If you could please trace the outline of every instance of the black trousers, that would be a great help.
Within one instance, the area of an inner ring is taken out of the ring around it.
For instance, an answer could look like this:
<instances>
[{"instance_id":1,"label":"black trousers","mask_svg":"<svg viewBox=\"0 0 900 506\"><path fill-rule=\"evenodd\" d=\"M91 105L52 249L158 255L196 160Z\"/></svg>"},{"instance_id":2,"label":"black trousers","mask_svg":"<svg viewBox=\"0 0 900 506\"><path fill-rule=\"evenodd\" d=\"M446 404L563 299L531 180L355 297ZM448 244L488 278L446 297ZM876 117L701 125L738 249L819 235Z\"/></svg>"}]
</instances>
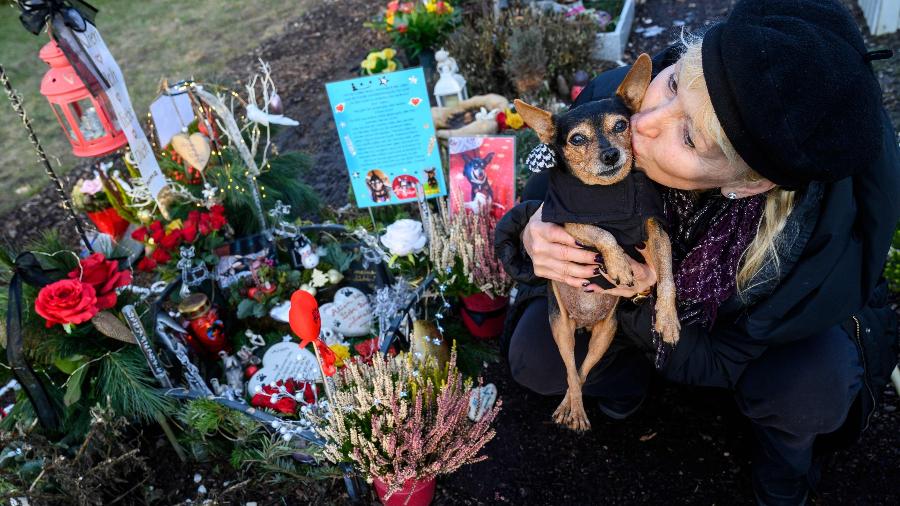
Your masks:
<instances>
[{"instance_id":1,"label":"black trousers","mask_svg":"<svg viewBox=\"0 0 900 506\"><path fill-rule=\"evenodd\" d=\"M769 348L762 356L749 364L734 392L738 408L751 421L757 443L753 465L753 484L758 497L764 504L802 504L810 487L817 485L818 473L813 463L813 445L819 436L837 431L844 422L863 384L863 370L856 346L844 330L837 326L821 334L788 344ZM510 340L509 361L513 378L522 385L540 394L561 396L567 388L565 368L550 330L546 297L530 301L517 324ZM589 374L583 389L584 395L625 402L639 399L644 396L655 372L654 367L639 351L624 340L616 338L602 359ZM589 334L580 332L576 337L576 364L580 364L586 354Z\"/></svg>"}]
</instances>

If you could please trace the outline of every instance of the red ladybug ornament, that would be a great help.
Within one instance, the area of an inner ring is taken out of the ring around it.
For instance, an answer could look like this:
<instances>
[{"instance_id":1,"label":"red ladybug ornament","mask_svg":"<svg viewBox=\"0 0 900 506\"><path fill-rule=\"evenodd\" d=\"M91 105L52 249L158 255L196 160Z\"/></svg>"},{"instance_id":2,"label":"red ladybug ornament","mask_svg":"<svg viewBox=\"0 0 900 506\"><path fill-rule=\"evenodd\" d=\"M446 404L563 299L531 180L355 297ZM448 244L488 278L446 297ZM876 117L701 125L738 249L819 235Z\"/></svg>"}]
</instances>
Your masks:
<instances>
[{"instance_id":1,"label":"red ladybug ornament","mask_svg":"<svg viewBox=\"0 0 900 506\"><path fill-rule=\"evenodd\" d=\"M249 379L250 378L257 373L259 369L258 366L251 364L246 367L245 372L245 378Z\"/></svg>"}]
</instances>

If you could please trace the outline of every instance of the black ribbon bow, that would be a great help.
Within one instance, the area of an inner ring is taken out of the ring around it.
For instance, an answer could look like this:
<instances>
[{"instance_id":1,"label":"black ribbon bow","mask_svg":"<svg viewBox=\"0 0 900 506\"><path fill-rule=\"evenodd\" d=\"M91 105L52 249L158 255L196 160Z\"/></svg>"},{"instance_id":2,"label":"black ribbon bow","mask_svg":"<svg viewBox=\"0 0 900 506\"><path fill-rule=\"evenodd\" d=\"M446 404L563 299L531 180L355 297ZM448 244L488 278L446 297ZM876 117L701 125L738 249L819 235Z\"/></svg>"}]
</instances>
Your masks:
<instances>
[{"instance_id":1,"label":"black ribbon bow","mask_svg":"<svg viewBox=\"0 0 900 506\"><path fill-rule=\"evenodd\" d=\"M87 22L94 24L94 19L98 10L90 4L82 0L17 0L18 7L21 11L19 18L24 27L34 35L38 35L55 14L60 14L66 26L77 32L85 32Z\"/></svg>"}]
</instances>

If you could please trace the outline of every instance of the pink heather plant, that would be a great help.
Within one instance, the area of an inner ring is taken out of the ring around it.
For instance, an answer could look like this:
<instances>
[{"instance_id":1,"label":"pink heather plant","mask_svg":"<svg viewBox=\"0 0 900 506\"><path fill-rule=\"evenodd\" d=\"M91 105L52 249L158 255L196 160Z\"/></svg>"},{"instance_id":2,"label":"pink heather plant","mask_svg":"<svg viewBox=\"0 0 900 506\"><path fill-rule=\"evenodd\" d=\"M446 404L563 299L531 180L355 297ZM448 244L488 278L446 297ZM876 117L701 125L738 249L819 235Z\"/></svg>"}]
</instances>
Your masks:
<instances>
[{"instance_id":1,"label":"pink heather plant","mask_svg":"<svg viewBox=\"0 0 900 506\"><path fill-rule=\"evenodd\" d=\"M446 369L440 370L433 359L417 363L408 352L393 358L379 355L368 364L358 362L350 364L337 379L331 411L324 419L317 419L317 431L326 441L324 454L332 463L349 462L371 482L375 477L388 486L386 498L401 489L408 480L426 481L440 474L449 474L464 465L481 461L488 457L477 454L496 434L491 424L500 409L499 402L476 423L468 418L472 381L463 379L456 365L455 348Z\"/></svg>"}]
</instances>

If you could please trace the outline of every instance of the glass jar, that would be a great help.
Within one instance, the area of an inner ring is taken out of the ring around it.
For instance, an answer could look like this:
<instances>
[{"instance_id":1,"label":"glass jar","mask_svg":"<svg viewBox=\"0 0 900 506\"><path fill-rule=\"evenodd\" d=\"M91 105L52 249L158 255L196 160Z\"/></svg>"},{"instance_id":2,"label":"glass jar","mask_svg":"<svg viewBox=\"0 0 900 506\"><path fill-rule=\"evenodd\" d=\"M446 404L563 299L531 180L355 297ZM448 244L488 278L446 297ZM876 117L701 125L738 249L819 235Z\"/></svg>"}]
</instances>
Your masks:
<instances>
[{"instance_id":1,"label":"glass jar","mask_svg":"<svg viewBox=\"0 0 900 506\"><path fill-rule=\"evenodd\" d=\"M206 295L201 293L192 293L182 300L178 307L179 311L188 321L191 334L195 341L199 345L212 356L216 357L219 351L225 350L230 352L230 347L225 335L223 321L219 318L217 309L213 307Z\"/></svg>"}]
</instances>

